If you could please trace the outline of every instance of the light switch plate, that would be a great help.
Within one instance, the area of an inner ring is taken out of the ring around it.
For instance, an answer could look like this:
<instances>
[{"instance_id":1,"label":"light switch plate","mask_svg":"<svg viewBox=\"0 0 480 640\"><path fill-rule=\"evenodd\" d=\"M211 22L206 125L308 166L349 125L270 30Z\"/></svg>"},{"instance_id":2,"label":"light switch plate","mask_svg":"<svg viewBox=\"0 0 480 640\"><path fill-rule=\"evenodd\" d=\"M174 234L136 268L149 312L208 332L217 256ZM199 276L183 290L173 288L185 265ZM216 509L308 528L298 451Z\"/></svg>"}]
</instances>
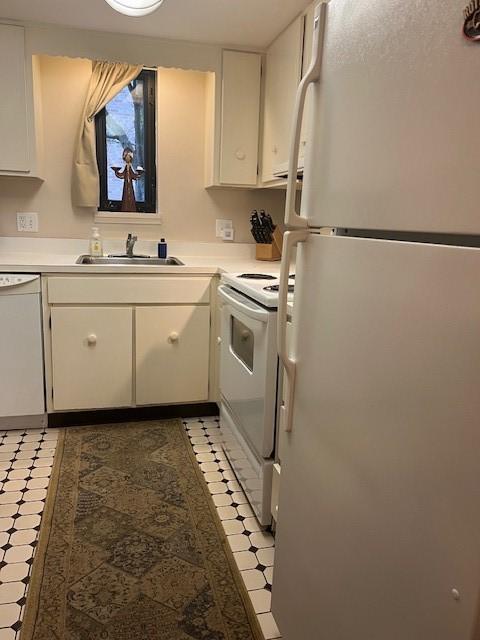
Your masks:
<instances>
[{"instance_id":1,"label":"light switch plate","mask_svg":"<svg viewBox=\"0 0 480 640\"><path fill-rule=\"evenodd\" d=\"M224 238L224 231L227 229L232 229L233 227L233 222L232 220L222 219L217 219L216 222L216 237L219 238Z\"/></svg>"},{"instance_id":2,"label":"light switch plate","mask_svg":"<svg viewBox=\"0 0 480 640\"><path fill-rule=\"evenodd\" d=\"M38 213L31 212L27 213L17 213L17 230L20 232L38 232L39 228L38 219Z\"/></svg>"}]
</instances>

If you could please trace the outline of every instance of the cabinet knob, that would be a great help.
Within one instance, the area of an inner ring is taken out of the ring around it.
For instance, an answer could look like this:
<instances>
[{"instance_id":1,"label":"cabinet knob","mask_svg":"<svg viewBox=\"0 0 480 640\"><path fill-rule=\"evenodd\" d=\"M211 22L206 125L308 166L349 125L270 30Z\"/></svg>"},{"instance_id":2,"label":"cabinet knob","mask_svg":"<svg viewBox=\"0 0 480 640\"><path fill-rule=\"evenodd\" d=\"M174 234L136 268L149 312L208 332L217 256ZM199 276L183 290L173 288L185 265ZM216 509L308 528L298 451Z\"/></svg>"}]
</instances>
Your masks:
<instances>
[{"instance_id":1,"label":"cabinet knob","mask_svg":"<svg viewBox=\"0 0 480 640\"><path fill-rule=\"evenodd\" d=\"M97 343L97 336L94 334L89 334L87 337L87 344L90 346L95 346Z\"/></svg>"},{"instance_id":2,"label":"cabinet knob","mask_svg":"<svg viewBox=\"0 0 480 640\"><path fill-rule=\"evenodd\" d=\"M222 343L222 339L219 335L217 338L217 344L221 345L220 344Z\"/></svg>"},{"instance_id":3,"label":"cabinet knob","mask_svg":"<svg viewBox=\"0 0 480 640\"><path fill-rule=\"evenodd\" d=\"M244 342L248 340L249 340L250 336L250 331L248 330L243 330L241 333L241 340Z\"/></svg>"},{"instance_id":4,"label":"cabinet knob","mask_svg":"<svg viewBox=\"0 0 480 640\"><path fill-rule=\"evenodd\" d=\"M173 332L169 335L168 340L171 343L177 343L179 340L179 335L177 332Z\"/></svg>"},{"instance_id":5,"label":"cabinet knob","mask_svg":"<svg viewBox=\"0 0 480 640\"><path fill-rule=\"evenodd\" d=\"M243 160L247 157L246 156L245 152L239 149L239 150L236 151L235 155L238 160Z\"/></svg>"}]
</instances>

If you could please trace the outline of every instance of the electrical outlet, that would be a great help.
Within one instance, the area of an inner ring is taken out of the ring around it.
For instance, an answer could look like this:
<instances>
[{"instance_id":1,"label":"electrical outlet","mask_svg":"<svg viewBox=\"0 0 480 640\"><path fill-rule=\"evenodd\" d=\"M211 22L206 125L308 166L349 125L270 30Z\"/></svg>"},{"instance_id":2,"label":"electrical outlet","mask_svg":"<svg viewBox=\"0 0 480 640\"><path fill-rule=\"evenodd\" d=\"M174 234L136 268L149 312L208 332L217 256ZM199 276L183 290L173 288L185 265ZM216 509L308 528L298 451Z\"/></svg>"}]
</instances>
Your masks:
<instances>
[{"instance_id":1,"label":"electrical outlet","mask_svg":"<svg viewBox=\"0 0 480 640\"><path fill-rule=\"evenodd\" d=\"M224 228L222 236L223 241L234 241L234 231L233 227L231 228Z\"/></svg>"},{"instance_id":2,"label":"electrical outlet","mask_svg":"<svg viewBox=\"0 0 480 640\"><path fill-rule=\"evenodd\" d=\"M233 229L233 224L232 220L217 219L216 222L216 237L219 238L224 238L224 231L228 229Z\"/></svg>"},{"instance_id":3,"label":"electrical outlet","mask_svg":"<svg viewBox=\"0 0 480 640\"><path fill-rule=\"evenodd\" d=\"M38 221L38 213L17 213L17 230L20 232L38 232L39 228Z\"/></svg>"}]
</instances>

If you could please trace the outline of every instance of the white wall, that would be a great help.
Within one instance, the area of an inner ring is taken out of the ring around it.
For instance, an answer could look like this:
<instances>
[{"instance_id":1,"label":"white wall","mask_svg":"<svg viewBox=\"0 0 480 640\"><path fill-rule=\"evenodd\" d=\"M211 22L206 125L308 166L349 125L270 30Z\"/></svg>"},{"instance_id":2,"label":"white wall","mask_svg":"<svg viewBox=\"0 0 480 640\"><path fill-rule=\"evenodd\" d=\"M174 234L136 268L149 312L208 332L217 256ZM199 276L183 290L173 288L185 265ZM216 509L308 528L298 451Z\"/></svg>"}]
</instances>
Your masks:
<instances>
[{"instance_id":1,"label":"white wall","mask_svg":"<svg viewBox=\"0 0 480 640\"><path fill-rule=\"evenodd\" d=\"M123 237L129 231L136 231L141 238L154 239L162 236L174 241L215 241L215 218L232 218L236 231L236 242L252 242L248 224L251 208L265 208L279 221L283 215L284 191L204 190L205 101L206 74L199 71L186 71L175 69L160 69L158 80L159 91L158 110L158 205L163 218L163 225L100 224L103 236L112 238ZM39 64L41 77L43 134L45 143L44 184L24 178L0 178L0 236L17 236L15 212L35 211L39 213L40 226L38 237L87 238L94 223L94 211L72 207L70 189L73 148L91 70L90 60L45 56L39 56Z\"/></svg>"}]
</instances>

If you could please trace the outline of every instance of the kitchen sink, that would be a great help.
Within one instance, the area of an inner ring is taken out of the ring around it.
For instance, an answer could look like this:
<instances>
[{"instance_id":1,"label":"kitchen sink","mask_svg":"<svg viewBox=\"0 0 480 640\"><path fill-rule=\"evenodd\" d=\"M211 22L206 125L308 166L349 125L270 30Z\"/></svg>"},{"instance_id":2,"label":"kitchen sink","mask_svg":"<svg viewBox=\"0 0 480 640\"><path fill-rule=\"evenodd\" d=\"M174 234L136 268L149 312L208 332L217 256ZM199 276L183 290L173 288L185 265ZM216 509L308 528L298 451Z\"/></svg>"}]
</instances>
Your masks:
<instances>
[{"instance_id":1,"label":"kitchen sink","mask_svg":"<svg viewBox=\"0 0 480 640\"><path fill-rule=\"evenodd\" d=\"M87 265L133 265L182 266L185 264L175 257L162 258L141 256L135 256L131 257L125 256L110 256L96 257L88 255L82 255L77 259L76 264Z\"/></svg>"}]
</instances>

